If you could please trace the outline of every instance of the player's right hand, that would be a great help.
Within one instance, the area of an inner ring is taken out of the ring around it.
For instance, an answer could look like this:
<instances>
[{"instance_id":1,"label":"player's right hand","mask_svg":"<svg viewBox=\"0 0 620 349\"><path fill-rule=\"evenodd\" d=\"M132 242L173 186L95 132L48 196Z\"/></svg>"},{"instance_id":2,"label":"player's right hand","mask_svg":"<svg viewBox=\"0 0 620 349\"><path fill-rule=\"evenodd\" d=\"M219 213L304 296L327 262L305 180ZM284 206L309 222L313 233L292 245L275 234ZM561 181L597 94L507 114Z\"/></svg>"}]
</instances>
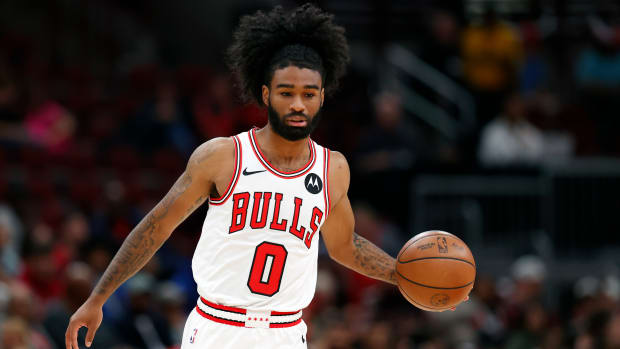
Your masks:
<instances>
[{"instance_id":1,"label":"player's right hand","mask_svg":"<svg viewBox=\"0 0 620 349\"><path fill-rule=\"evenodd\" d=\"M77 337L78 337L78 330L82 327L87 326L88 330L85 341L86 346L90 347L96 332L102 321L103 316L102 307L100 304L87 300L71 317L65 335L65 341L66 349L79 349Z\"/></svg>"}]
</instances>

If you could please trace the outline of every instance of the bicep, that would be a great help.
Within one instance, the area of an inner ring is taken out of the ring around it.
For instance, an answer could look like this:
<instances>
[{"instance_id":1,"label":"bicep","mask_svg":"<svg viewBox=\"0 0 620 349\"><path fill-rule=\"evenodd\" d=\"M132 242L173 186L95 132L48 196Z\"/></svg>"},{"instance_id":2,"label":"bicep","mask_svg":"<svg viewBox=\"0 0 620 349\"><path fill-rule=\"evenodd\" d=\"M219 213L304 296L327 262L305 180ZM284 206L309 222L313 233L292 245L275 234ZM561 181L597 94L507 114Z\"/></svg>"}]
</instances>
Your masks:
<instances>
[{"instance_id":1,"label":"bicep","mask_svg":"<svg viewBox=\"0 0 620 349\"><path fill-rule=\"evenodd\" d=\"M347 194L349 186L350 174L348 164L344 156L337 152L331 152L330 162L329 181L332 185L330 191L333 196L334 202L326 221L321 229L323 239L331 257L337 260L347 251L347 247L351 246L352 242L354 226L354 217L350 202Z\"/></svg>"},{"instance_id":2,"label":"bicep","mask_svg":"<svg viewBox=\"0 0 620 349\"><path fill-rule=\"evenodd\" d=\"M174 229L199 206L206 200L209 191L207 183L198 176L187 170L184 171L161 201L157 205L153 211L154 218L160 218L163 226L165 226L167 231L171 231Z\"/></svg>"},{"instance_id":3,"label":"bicep","mask_svg":"<svg viewBox=\"0 0 620 349\"><path fill-rule=\"evenodd\" d=\"M338 259L338 255L351 245L353 236L354 224L354 217L350 202L346 194L344 195L332 209L326 221L321 229L322 236L328 251L332 258Z\"/></svg>"},{"instance_id":4,"label":"bicep","mask_svg":"<svg viewBox=\"0 0 620 349\"><path fill-rule=\"evenodd\" d=\"M208 198L217 172L215 168L221 168L223 163L232 155L234 158L234 145L232 149L230 139L213 139L197 148L190 158L185 170L177 180L162 200L160 201L152 212L156 219L160 219L163 226L170 232L174 229L199 206Z\"/></svg>"}]
</instances>

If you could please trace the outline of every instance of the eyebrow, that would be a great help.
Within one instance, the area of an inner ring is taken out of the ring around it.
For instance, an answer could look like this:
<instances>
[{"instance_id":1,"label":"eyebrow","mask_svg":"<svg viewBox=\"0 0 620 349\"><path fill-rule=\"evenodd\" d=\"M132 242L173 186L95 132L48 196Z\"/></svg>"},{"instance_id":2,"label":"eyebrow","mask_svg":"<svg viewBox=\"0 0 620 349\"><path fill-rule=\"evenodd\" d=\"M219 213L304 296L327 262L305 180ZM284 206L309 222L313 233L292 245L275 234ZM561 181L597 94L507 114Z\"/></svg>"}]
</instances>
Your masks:
<instances>
[{"instance_id":1,"label":"eyebrow","mask_svg":"<svg viewBox=\"0 0 620 349\"><path fill-rule=\"evenodd\" d=\"M280 84L276 85L276 88L294 88L294 85L292 84ZM319 90L319 87L316 85L304 85L304 88L307 89L314 89Z\"/></svg>"}]
</instances>

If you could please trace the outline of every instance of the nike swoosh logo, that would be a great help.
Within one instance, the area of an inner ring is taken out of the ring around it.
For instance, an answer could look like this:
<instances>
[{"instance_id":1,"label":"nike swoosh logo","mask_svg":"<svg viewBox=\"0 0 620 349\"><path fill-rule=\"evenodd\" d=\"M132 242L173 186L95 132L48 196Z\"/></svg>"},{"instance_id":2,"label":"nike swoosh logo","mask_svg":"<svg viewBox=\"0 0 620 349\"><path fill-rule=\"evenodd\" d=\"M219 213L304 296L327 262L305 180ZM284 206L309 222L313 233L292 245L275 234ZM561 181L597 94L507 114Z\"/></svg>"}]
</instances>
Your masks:
<instances>
[{"instance_id":1,"label":"nike swoosh logo","mask_svg":"<svg viewBox=\"0 0 620 349\"><path fill-rule=\"evenodd\" d=\"M243 175L250 175L262 172L265 172L266 170L251 171L247 171L247 169L246 167L243 171Z\"/></svg>"}]
</instances>

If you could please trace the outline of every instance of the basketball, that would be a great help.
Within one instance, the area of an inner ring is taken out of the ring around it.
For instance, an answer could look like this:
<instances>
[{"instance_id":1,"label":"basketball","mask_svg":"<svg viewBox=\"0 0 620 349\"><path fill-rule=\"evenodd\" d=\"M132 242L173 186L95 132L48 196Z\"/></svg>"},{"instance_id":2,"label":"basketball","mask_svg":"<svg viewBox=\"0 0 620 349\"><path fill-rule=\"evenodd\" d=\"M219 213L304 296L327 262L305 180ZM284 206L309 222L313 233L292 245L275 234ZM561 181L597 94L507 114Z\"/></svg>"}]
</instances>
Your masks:
<instances>
[{"instance_id":1,"label":"basketball","mask_svg":"<svg viewBox=\"0 0 620 349\"><path fill-rule=\"evenodd\" d=\"M399 290L406 299L415 306L426 311L442 311L454 307L466 299L474 284L476 269L475 261L469 248L464 242L455 235L442 231L428 231L419 234L410 239L402 248L397 256L396 273Z\"/></svg>"}]
</instances>

